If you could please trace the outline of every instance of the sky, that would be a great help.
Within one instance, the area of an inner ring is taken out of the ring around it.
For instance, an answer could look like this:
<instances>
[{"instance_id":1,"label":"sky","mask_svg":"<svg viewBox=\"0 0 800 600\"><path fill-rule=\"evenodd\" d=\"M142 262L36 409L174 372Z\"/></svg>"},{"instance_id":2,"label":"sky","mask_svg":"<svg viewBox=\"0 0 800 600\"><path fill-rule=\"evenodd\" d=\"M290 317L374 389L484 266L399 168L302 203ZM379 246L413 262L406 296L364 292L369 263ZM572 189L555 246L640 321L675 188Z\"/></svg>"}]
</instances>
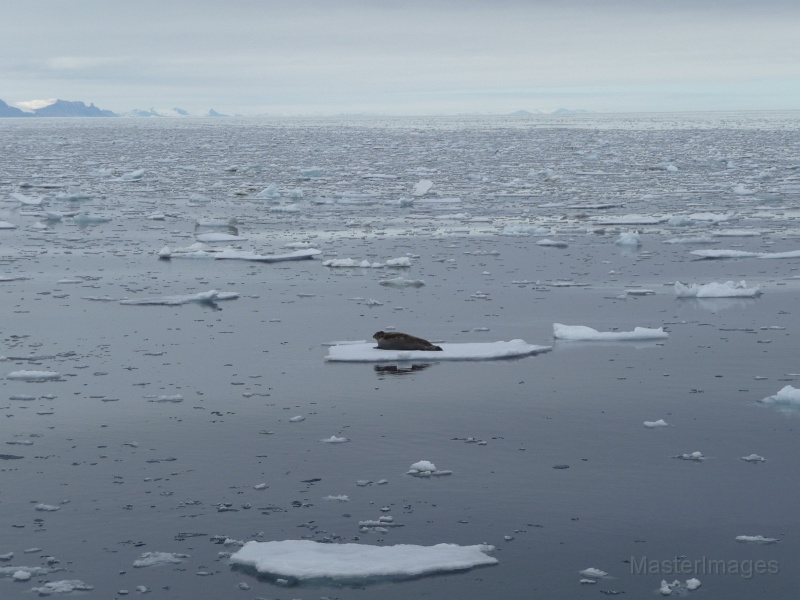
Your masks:
<instances>
[{"instance_id":1,"label":"sky","mask_svg":"<svg viewBox=\"0 0 800 600\"><path fill-rule=\"evenodd\" d=\"M550 112L559 108L606 112L720 111L737 110L800 110L800 0L112 0L14 0L0 5L0 98L11 104L53 98L86 102L121 113L136 109L179 107L194 113L213 108L225 114L288 115L363 113L410 115L477 113L504 114L520 110Z\"/></svg>"}]
</instances>

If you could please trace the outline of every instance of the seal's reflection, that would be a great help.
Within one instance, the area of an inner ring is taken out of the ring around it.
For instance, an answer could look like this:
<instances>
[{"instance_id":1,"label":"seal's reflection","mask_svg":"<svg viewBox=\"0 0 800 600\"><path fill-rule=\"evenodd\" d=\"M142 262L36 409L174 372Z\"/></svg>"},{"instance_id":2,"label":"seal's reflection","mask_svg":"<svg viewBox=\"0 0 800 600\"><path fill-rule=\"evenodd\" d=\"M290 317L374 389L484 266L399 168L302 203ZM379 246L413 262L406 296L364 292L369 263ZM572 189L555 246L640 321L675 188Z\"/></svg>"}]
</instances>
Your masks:
<instances>
[{"instance_id":1,"label":"seal's reflection","mask_svg":"<svg viewBox=\"0 0 800 600\"><path fill-rule=\"evenodd\" d=\"M374 365L374 371L379 377L385 374L394 375L405 375L424 370L432 366L428 363L423 363L421 364L411 364L410 366L388 365Z\"/></svg>"}]
</instances>

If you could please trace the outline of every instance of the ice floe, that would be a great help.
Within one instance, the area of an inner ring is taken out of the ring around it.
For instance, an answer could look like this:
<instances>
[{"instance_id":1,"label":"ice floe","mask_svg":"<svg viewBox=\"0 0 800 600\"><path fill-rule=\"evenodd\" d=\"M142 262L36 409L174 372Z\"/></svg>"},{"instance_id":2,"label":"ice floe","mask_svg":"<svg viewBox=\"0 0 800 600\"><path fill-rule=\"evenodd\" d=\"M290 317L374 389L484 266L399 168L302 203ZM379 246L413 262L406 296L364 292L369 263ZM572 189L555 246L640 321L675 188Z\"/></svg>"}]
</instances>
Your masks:
<instances>
[{"instance_id":1,"label":"ice floe","mask_svg":"<svg viewBox=\"0 0 800 600\"><path fill-rule=\"evenodd\" d=\"M743 457L741 457L741 460L752 463L761 463L767 461L764 457L757 454L750 454L750 455Z\"/></svg>"},{"instance_id":2,"label":"ice floe","mask_svg":"<svg viewBox=\"0 0 800 600\"><path fill-rule=\"evenodd\" d=\"M421 477L442 476L451 475L453 471L447 470L439 470L431 461L423 460L412 464L407 472L407 474L417 477Z\"/></svg>"},{"instance_id":3,"label":"ice floe","mask_svg":"<svg viewBox=\"0 0 800 600\"><path fill-rule=\"evenodd\" d=\"M189 558L189 554L162 552L160 551L144 552L138 559L133 562L133 567L140 568L158 566L168 564L175 564L182 563L184 559Z\"/></svg>"},{"instance_id":4,"label":"ice floe","mask_svg":"<svg viewBox=\"0 0 800 600\"><path fill-rule=\"evenodd\" d=\"M690 453L685 453L673 457L681 460L700 462L706 458L701 451L695 451Z\"/></svg>"},{"instance_id":5,"label":"ice floe","mask_svg":"<svg viewBox=\"0 0 800 600\"><path fill-rule=\"evenodd\" d=\"M480 566L497 564L497 559L488 555L494 548L488 545L461 546L454 544L439 544L432 546L404 544L385 546L349 543L343 544L322 543L308 540L287 540L266 542L249 541L229 558L232 564L251 568L261 574L282 579L288 584L324 581L342 582L362 582L414 578L431 574L465 570Z\"/></svg>"},{"instance_id":6,"label":"ice floe","mask_svg":"<svg viewBox=\"0 0 800 600\"><path fill-rule=\"evenodd\" d=\"M61 378L61 374L57 372L47 371L20 370L11 372L6 375L7 379L12 380L33 381L31 382L42 381L47 381L56 380Z\"/></svg>"},{"instance_id":7,"label":"ice floe","mask_svg":"<svg viewBox=\"0 0 800 600\"><path fill-rule=\"evenodd\" d=\"M605 332L601 332L587 326L578 325L574 326L566 325L558 323L553 324L554 337L557 339L571 341L622 341L645 340L664 339L669 336L668 332L664 331L663 327L657 328L653 328L635 327L633 331Z\"/></svg>"},{"instance_id":8,"label":"ice floe","mask_svg":"<svg viewBox=\"0 0 800 600\"><path fill-rule=\"evenodd\" d=\"M378 283L383 286L390 287L395 287L399 288L406 287L421 287L425 285L424 281L420 280L414 280L405 278L401 276L397 277L379 281Z\"/></svg>"},{"instance_id":9,"label":"ice floe","mask_svg":"<svg viewBox=\"0 0 800 600\"><path fill-rule=\"evenodd\" d=\"M644 427L649 428L655 428L664 427L668 426L668 423L662 419L655 421L644 421L643 423Z\"/></svg>"},{"instance_id":10,"label":"ice floe","mask_svg":"<svg viewBox=\"0 0 800 600\"><path fill-rule=\"evenodd\" d=\"M776 543L780 541L779 539L775 538L766 537L762 535L740 535L735 537L736 541L750 543L768 544L772 544Z\"/></svg>"},{"instance_id":11,"label":"ice floe","mask_svg":"<svg viewBox=\"0 0 800 600\"><path fill-rule=\"evenodd\" d=\"M31 592L35 592L40 596L47 596L58 593L63 594L67 594L76 591L89 591L95 588L94 586L87 584L80 580L60 580L58 581L44 583L43 585L31 588Z\"/></svg>"},{"instance_id":12,"label":"ice floe","mask_svg":"<svg viewBox=\"0 0 800 600\"><path fill-rule=\"evenodd\" d=\"M723 283L714 282L702 285L694 284L690 285L686 285L676 281L674 285L675 293L678 298L721 298L744 297L758 297L763 293L758 286L748 288L745 281L736 282L730 281Z\"/></svg>"},{"instance_id":13,"label":"ice floe","mask_svg":"<svg viewBox=\"0 0 800 600\"><path fill-rule=\"evenodd\" d=\"M373 342L357 344L340 344L329 347L325 361L352 362L381 362L425 360L429 361L466 360L486 360L512 358L533 355L551 350L550 346L531 345L520 339L508 341L502 341L482 343L445 343L439 344L443 351L399 351L378 349Z\"/></svg>"},{"instance_id":14,"label":"ice floe","mask_svg":"<svg viewBox=\"0 0 800 600\"><path fill-rule=\"evenodd\" d=\"M191 303L208 304L223 300L230 300L238 298L240 294L233 292L222 292L215 290L187 295L173 295L120 300L119 304L128 305L164 305L173 306Z\"/></svg>"},{"instance_id":15,"label":"ice floe","mask_svg":"<svg viewBox=\"0 0 800 600\"><path fill-rule=\"evenodd\" d=\"M219 260L240 260L271 263L276 262L309 260L322 253L321 250L313 249L303 249L288 253L272 255L262 255L248 251L241 251L230 249L225 249L220 252L214 254L213 258Z\"/></svg>"},{"instance_id":16,"label":"ice floe","mask_svg":"<svg viewBox=\"0 0 800 600\"><path fill-rule=\"evenodd\" d=\"M641 237L638 231L630 231L621 233L619 237L614 243L621 246L641 246L642 244Z\"/></svg>"},{"instance_id":17,"label":"ice floe","mask_svg":"<svg viewBox=\"0 0 800 600\"><path fill-rule=\"evenodd\" d=\"M763 398L757 401L763 404L795 408L800 408L800 388L796 388L790 385L786 385L774 395Z\"/></svg>"},{"instance_id":18,"label":"ice floe","mask_svg":"<svg viewBox=\"0 0 800 600\"><path fill-rule=\"evenodd\" d=\"M746 258L771 259L781 259L800 258L800 250L776 253L756 252L727 249L704 249L702 250L693 250L690 254L706 260L721 259Z\"/></svg>"}]
</instances>

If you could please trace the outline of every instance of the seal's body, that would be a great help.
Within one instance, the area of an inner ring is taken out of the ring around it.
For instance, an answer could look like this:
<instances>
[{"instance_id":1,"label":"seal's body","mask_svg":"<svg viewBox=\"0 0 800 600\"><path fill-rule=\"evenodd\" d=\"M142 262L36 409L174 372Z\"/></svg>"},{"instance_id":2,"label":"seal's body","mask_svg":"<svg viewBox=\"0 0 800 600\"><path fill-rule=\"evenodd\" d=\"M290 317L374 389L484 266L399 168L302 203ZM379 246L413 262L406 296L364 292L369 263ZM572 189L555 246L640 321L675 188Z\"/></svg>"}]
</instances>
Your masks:
<instances>
[{"instance_id":1,"label":"seal's body","mask_svg":"<svg viewBox=\"0 0 800 600\"><path fill-rule=\"evenodd\" d=\"M428 351L442 351L441 347L433 344L424 339L400 332L390 332L378 331L372 337L377 340L377 349L404 351L411 350Z\"/></svg>"}]
</instances>

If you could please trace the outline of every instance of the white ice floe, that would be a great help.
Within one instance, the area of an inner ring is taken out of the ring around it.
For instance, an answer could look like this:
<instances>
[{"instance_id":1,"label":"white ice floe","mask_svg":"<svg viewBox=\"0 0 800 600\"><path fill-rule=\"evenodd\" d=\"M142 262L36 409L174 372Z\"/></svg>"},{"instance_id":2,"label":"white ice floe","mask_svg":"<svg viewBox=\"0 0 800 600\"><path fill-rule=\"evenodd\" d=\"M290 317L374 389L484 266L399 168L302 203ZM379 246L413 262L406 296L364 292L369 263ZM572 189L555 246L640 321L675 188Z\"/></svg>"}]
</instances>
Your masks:
<instances>
[{"instance_id":1,"label":"white ice floe","mask_svg":"<svg viewBox=\"0 0 800 600\"><path fill-rule=\"evenodd\" d=\"M518 236L541 235L546 235L552 231L548 228L540 226L528 225L507 225L500 233L501 235L508 236Z\"/></svg>"},{"instance_id":2,"label":"white ice floe","mask_svg":"<svg viewBox=\"0 0 800 600\"><path fill-rule=\"evenodd\" d=\"M341 259L330 259L322 262L323 266L334 268L378 268L389 267L402 268L411 266L411 261L409 257L398 257L400 258L390 259L384 263L376 262L371 262L367 260Z\"/></svg>"},{"instance_id":3,"label":"white ice floe","mask_svg":"<svg viewBox=\"0 0 800 600\"><path fill-rule=\"evenodd\" d=\"M418 197L424 196L433 186L433 181L426 179L422 179L416 183L412 192L412 195Z\"/></svg>"},{"instance_id":4,"label":"white ice floe","mask_svg":"<svg viewBox=\"0 0 800 600\"><path fill-rule=\"evenodd\" d=\"M314 248L297 250L289 253L272 255L262 255L247 251L240 251L228 248L220 252L214 254L213 258L219 260L242 260L260 262L280 262L287 261L310 260L322 252Z\"/></svg>"},{"instance_id":5,"label":"white ice floe","mask_svg":"<svg viewBox=\"0 0 800 600\"><path fill-rule=\"evenodd\" d=\"M741 457L741 460L752 463L759 463L767 461L764 457L757 454L752 454L744 457Z\"/></svg>"},{"instance_id":6,"label":"white ice floe","mask_svg":"<svg viewBox=\"0 0 800 600\"><path fill-rule=\"evenodd\" d=\"M763 293L758 286L748 288L745 281L736 282L730 281L723 283L714 282L702 285L695 284L689 285L685 285L677 281L673 284L677 298L719 298L742 297L755 297L759 296Z\"/></svg>"},{"instance_id":7,"label":"white ice floe","mask_svg":"<svg viewBox=\"0 0 800 600\"><path fill-rule=\"evenodd\" d=\"M112 218L104 215L87 213L79 213L72 216L73 221L79 224L90 224L110 222Z\"/></svg>"},{"instance_id":8,"label":"white ice floe","mask_svg":"<svg viewBox=\"0 0 800 600\"><path fill-rule=\"evenodd\" d=\"M664 339L670 335L661 328L653 328L635 327L633 331L607 332L600 332L590 327L581 325L573 326L553 323L554 337L558 339L572 341L639 341L643 340Z\"/></svg>"},{"instance_id":9,"label":"white ice floe","mask_svg":"<svg viewBox=\"0 0 800 600\"><path fill-rule=\"evenodd\" d=\"M17 228L17 225L15 225L9 222L5 221L0 221L0 230L6 229L8 230Z\"/></svg>"},{"instance_id":10,"label":"white ice floe","mask_svg":"<svg viewBox=\"0 0 800 600\"><path fill-rule=\"evenodd\" d=\"M692 251L691 254L700 258L708 260L718 259L741 258L776 259L783 259L800 258L800 250L775 253L756 252L726 249L705 249Z\"/></svg>"},{"instance_id":11,"label":"white ice floe","mask_svg":"<svg viewBox=\"0 0 800 600\"><path fill-rule=\"evenodd\" d=\"M174 295L120 300L120 304L127 305L165 305L172 306L193 303L208 304L223 300L229 300L238 298L240 294L233 292L222 292L215 290L187 295Z\"/></svg>"},{"instance_id":12,"label":"white ice floe","mask_svg":"<svg viewBox=\"0 0 800 600\"><path fill-rule=\"evenodd\" d=\"M324 443L329 443L334 444L341 443L345 443L350 441L350 439L345 437L341 437L333 436L333 434L330 438L326 438L321 440L320 441Z\"/></svg>"},{"instance_id":13,"label":"white ice floe","mask_svg":"<svg viewBox=\"0 0 800 600\"><path fill-rule=\"evenodd\" d=\"M699 451L694 451L694 452L677 455L673 458L684 460L693 461L699 462L704 460L705 456Z\"/></svg>"},{"instance_id":14,"label":"white ice floe","mask_svg":"<svg viewBox=\"0 0 800 600\"><path fill-rule=\"evenodd\" d=\"M407 474L417 477L423 477L440 476L451 475L453 471L447 470L439 470L431 461L423 460L415 463L410 466Z\"/></svg>"},{"instance_id":15,"label":"white ice floe","mask_svg":"<svg viewBox=\"0 0 800 600\"><path fill-rule=\"evenodd\" d=\"M664 427L668 426L668 423L662 419L655 421L644 421L643 423L644 427L649 428L655 428Z\"/></svg>"},{"instance_id":16,"label":"white ice floe","mask_svg":"<svg viewBox=\"0 0 800 600\"><path fill-rule=\"evenodd\" d=\"M189 558L190 556L186 554L155 551L141 554L140 558L133 562L133 566L136 568L158 566L166 564L175 564L182 563L184 558Z\"/></svg>"},{"instance_id":17,"label":"white ice floe","mask_svg":"<svg viewBox=\"0 0 800 600\"><path fill-rule=\"evenodd\" d=\"M608 225L653 225L661 223L668 219L665 217L657 217L635 214L630 214L616 217L600 217L593 219L595 224Z\"/></svg>"},{"instance_id":18,"label":"white ice floe","mask_svg":"<svg viewBox=\"0 0 800 600\"><path fill-rule=\"evenodd\" d=\"M593 579L599 579L604 577L608 575L608 573L596 568L590 567L579 572L579 574L585 577Z\"/></svg>"},{"instance_id":19,"label":"white ice floe","mask_svg":"<svg viewBox=\"0 0 800 600\"><path fill-rule=\"evenodd\" d=\"M30 206L39 206L42 204L43 198L42 196L35 198L19 193L14 192L9 195L18 201L23 205Z\"/></svg>"},{"instance_id":20,"label":"white ice floe","mask_svg":"<svg viewBox=\"0 0 800 600\"><path fill-rule=\"evenodd\" d=\"M351 362L383 362L424 360L428 361L459 360L487 360L519 357L537 354L551 350L551 346L543 346L531 345L520 339L483 343L445 343L439 344L443 351L401 351L378 349L373 342L358 344L345 344L330 346L325 361Z\"/></svg>"},{"instance_id":21,"label":"white ice floe","mask_svg":"<svg viewBox=\"0 0 800 600\"><path fill-rule=\"evenodd\" d=\"M779 542L779 539L766 537L762 535L740 535L735 537L736 541L749 543L772 544Z\"/></svg>"},{"instance_id":22,"label":"white ice floe","mask_svg":"<svg viewBox=\"0 0 800 600\"><path fill-rule=\"evenodd\" d=\"M695 236L697 237L674 238L664 241L664 243L671 244L716 244L720 241L708 236Z\"/></svg>"},{"instance_id":23,"label":"white ice floe","mask_svg":"<svg viewBox=\"0 0 800 600\"><path fill-rule=\"evenodd\" d=\"M250 541L230 557L231 564L254 568L258 573L287 580L287 583L300 583L318 580L332 580L336 582L361 582L372 579L404 579L445 572L466 570L477 566L497 564L497 559L488 555L494 548L488 545L461 546L454 544L439 544L432 546L402 544L390 546L376 546L352 543L340 544L323 543L306 540L286 540L282 541L262 542Z\"/></svg>"},{"instance_id":24,"label":"white ice floe","mask_svg":"<svg viewBox=\"0 0 800 600\"><path fill-rule=\"evenodd\" d=\"M792 407L800 407L800 388L796 388L790 385L786 385L774 395L760 399L758 402L769 405L774 405Z\"/></svg>"},{"instance_id":25,"label":"white ice floe","mask_svg":"<svg viewBox=\"0 0 800 600\"><path fill-rule=\"evenodd\" d=\"M348 495L329 495L325 496L321 499L328 501L344 502L348 502L350 500Z\"/></svg>"},{"instance_id":26,"label":"white ice floe","mask_svg":"<svg viewBox=\"0 0 800 600\"><path fill-rule=\"evenodd\" d=\"M714 231L710 234L715 237L757 237L763 235L760 231L744 229L726 229L724 230L720 230Z\"/></svg>"},{"instance_id":27,"label":"white ice floe","mask_svg":"<svg viewBox=\"0 0 800 600\"><path fill-rule=\"evenodd\" d=\"M623 246L638 246L642 245L641 237L638 231L630 231L621 233L619 237L615 242L615 244Z\"/></svg>"},{"instance_id":28,"label":"white ice floe","mask_svg":"<svg viewBox=\"0 0 800 600\"><path fill-rule=\"evenodd\" d=\"M31 592L36 592L40 596L47 596L58 593L68 594L74 591L88 591L94 589L94 586L85 583L79 580L58 580L60 581L49 582L45 583L41 586L31 588Z\"/></svg>"},{"instance_id":29,"label":"white ice floe","mask_svg":"<svg viewBox=\"0 0 800 600\"><path fill-rule=\"evenodd\" d=\"M535 243L540 246L562 248L568 247L568 243L561 240L557 240L546 238L539 240Z\"/></svg>"},{"instance_id":30,"label":"white ice floe","mask_svg":"<svg viewBox=\"0 0 800 600\"><path fill-rule=\"evenodd\" d=\"M405 278L401 276L397 277L379 281L379 285L390 287L396 287L400 288L405 287L421 287L425 285L422 280L414 280Z\"/></svg>"},{"instance_id":31,"label":"white ice floe","mask_svg":"<svg viewBox=\"0 0 800 600\"><path fill-rule=\"evenodd\" d=\"M237 241L244 241L248 238L241 236L219 232L200 233L195 237L198 241L206 243L215 243Z\"/></svg>"},{"instance_id":32,"label":"white ice floe","mask_svg":"<svg viewBox=\"0 0 800 600\"><path fill-rule=\"evenodd\" d=\"M34 510L42 512L54 512L60 510L61 508L60 506L44 504L45 503L39 503L34 506Z\"/></svg>"},{"instance_id":33,"label":"white ice floe","mask_svg":"<svg viewBox=\"0 0 800 600\"><path fill-rule=\"evenodd\" d=\"M35 381L43 381L56 380L60 378L61 374L57 372L47 371L20 370L11 372L6 375L6 378L10 380Z\"/></svg>"}]
</instances>

